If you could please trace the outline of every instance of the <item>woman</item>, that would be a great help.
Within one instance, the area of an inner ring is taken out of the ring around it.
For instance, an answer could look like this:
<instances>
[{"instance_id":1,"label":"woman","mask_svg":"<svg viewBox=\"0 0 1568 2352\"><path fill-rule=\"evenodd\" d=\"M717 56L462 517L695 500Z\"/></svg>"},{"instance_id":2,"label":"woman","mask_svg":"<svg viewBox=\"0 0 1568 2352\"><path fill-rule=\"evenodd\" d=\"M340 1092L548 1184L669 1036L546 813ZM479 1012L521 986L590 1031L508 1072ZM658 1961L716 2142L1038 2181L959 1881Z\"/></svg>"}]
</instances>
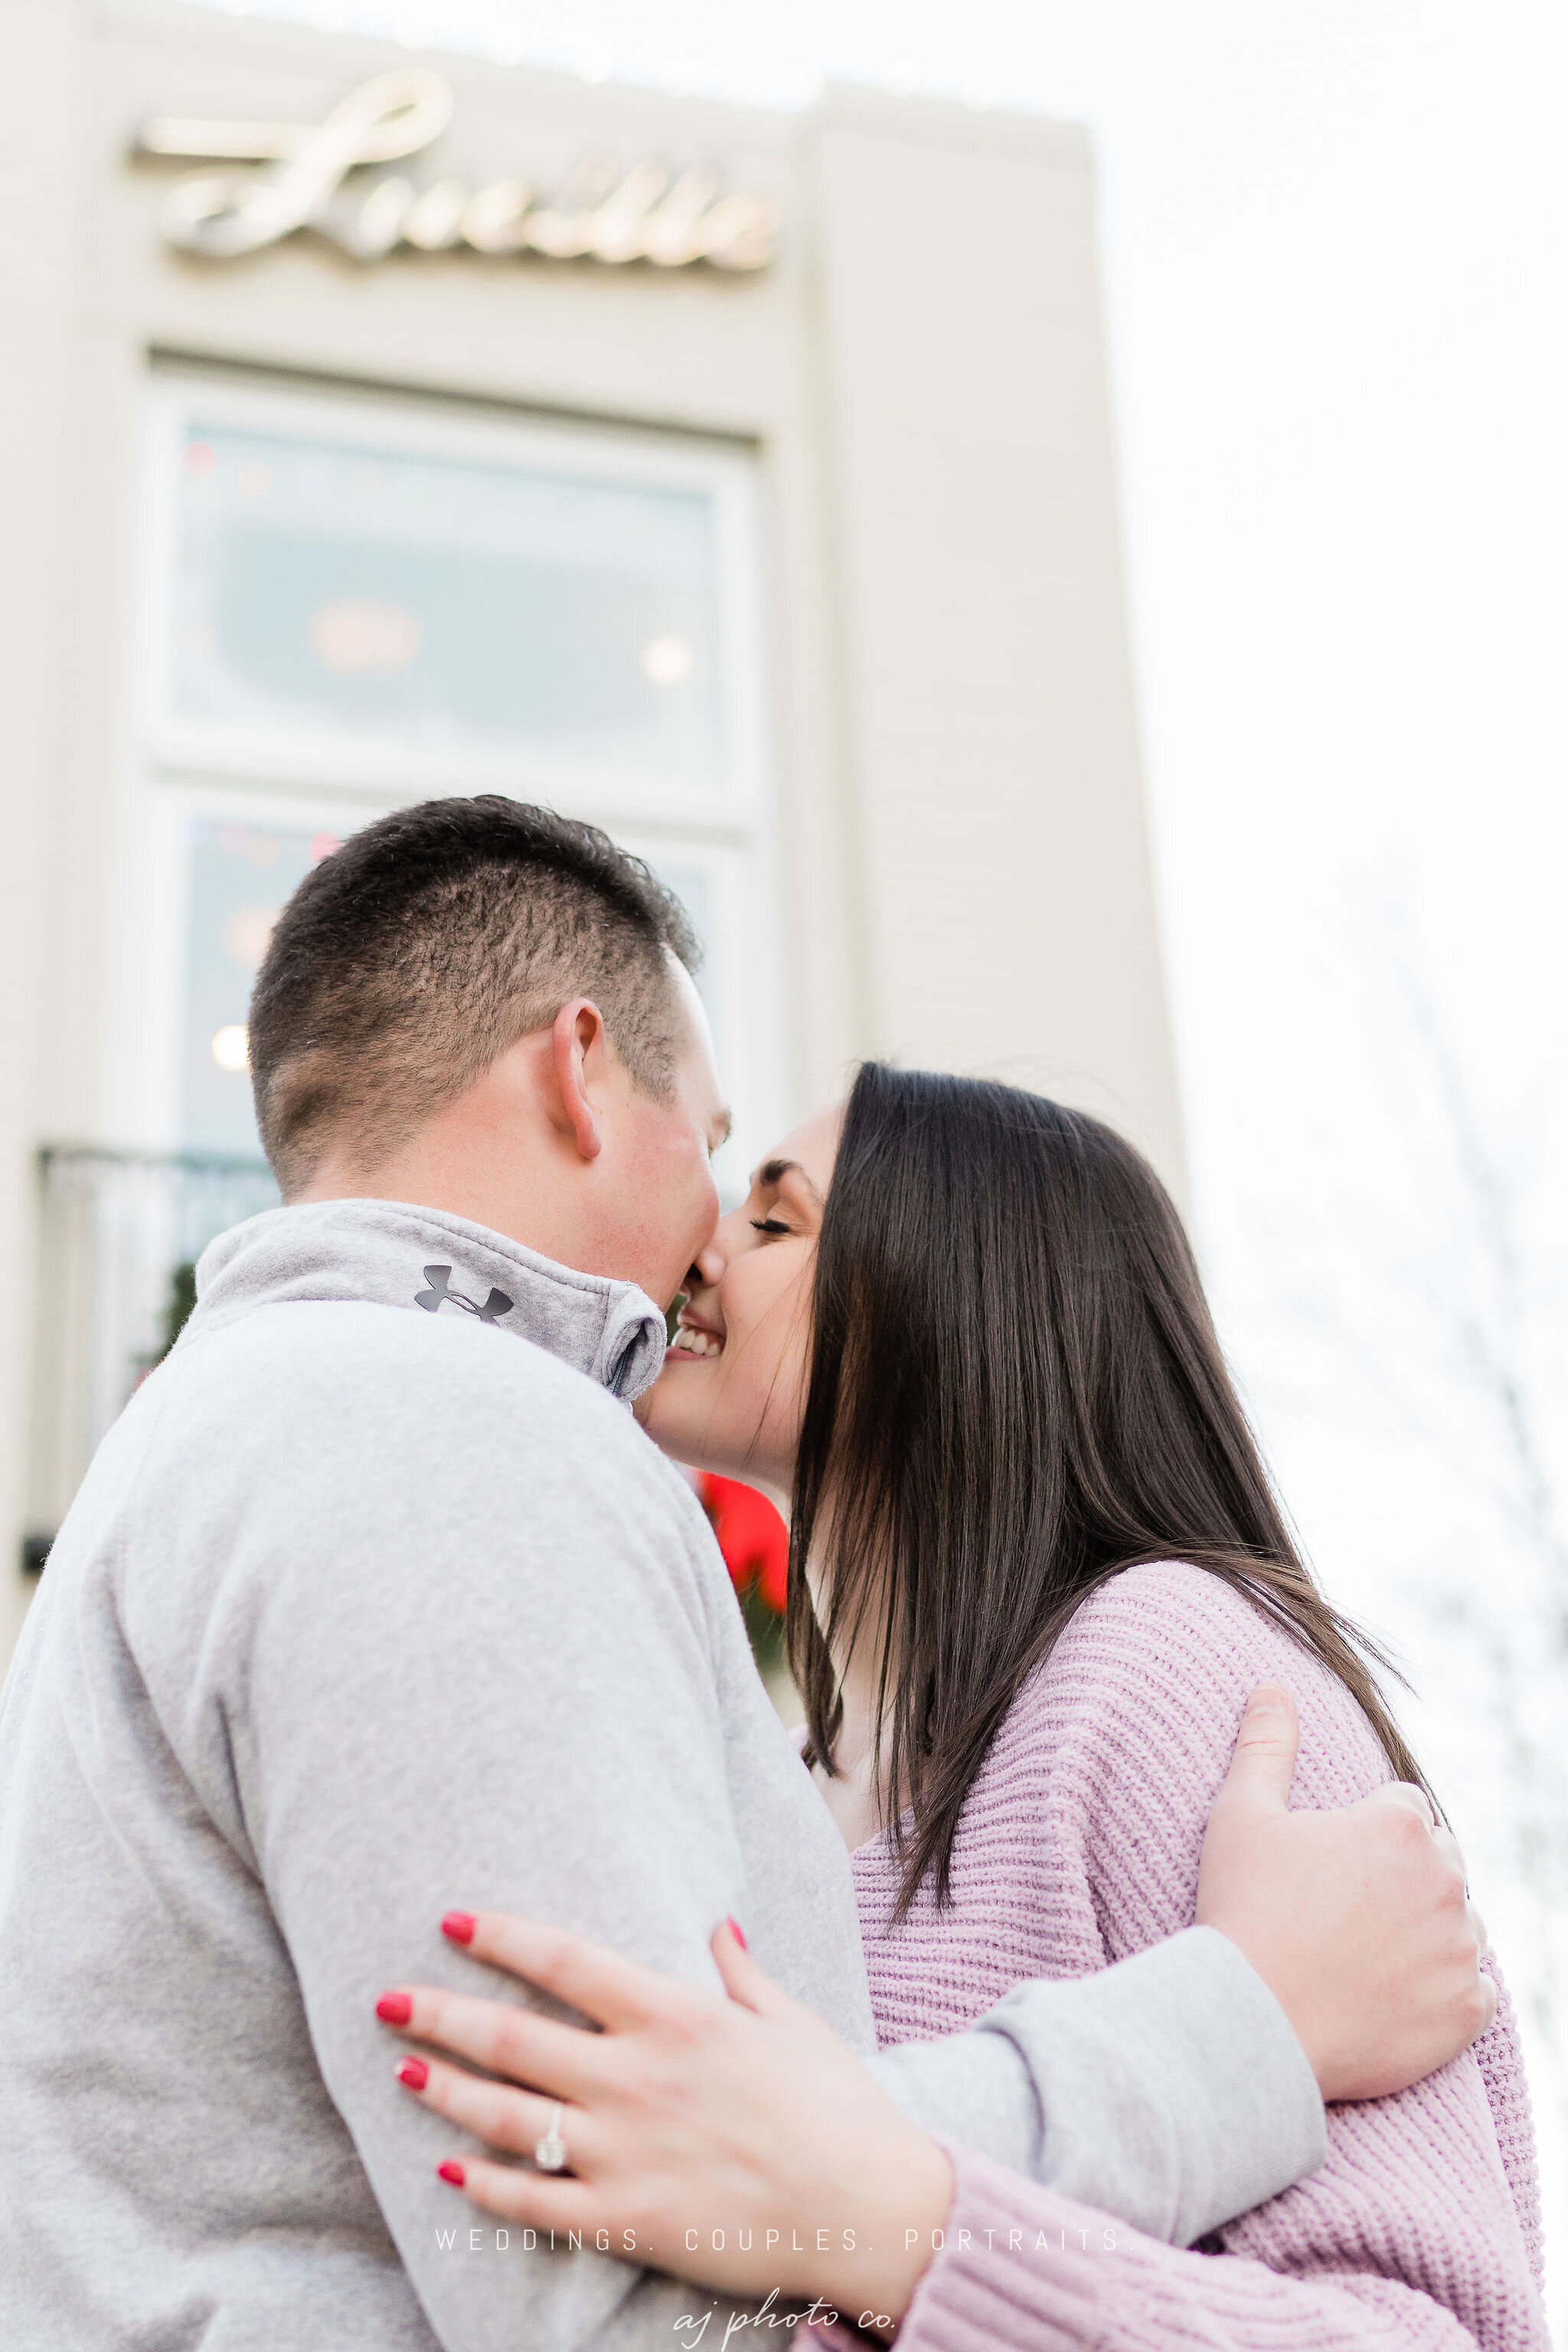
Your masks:
<instances>
[{"instance_id":1,"label":"woman","mask_svg":"<svg viewBox=\"0 0 1568 2352\"><path fill-rule=\"evenodd\" d=\"M752 1480L791 1502L790 1662L805 1705L805 1759L851 1851L873 2002L882 2041L931 2037L969 2024L1021 1979L1098 1970L1192 1923L1200 1840L1249 1689L1285 1682L1300 1701L1298 1804L1335 1807L1416 1770L1353 1633L1321 1597L1292 1544L1224 1367L1180 1221L1146 1163L1097 1120L1005 1087L866 1066L844 1108L809 1120L763 1168L700 1259L646 1425L677 1459ZM1119 2235L1119 2341L1139 2344L1543 2347L1538 2213L1528 2101L1507 2002L1475 2049L1399 2096L1333 2111L1329 2161L1316 2177L1226 2229L1218 2262ZM474 2202L535 2224L592 2210L611 2182L658 2172L677 2211L681 2183L792 2175L810 2132L780 2050L836 2088L814 2131L864 2132L869 2165L879 2125L802 2021L721 1933L714 1949L737 2003L716 2074L699 2054L689 1995L664 2008L647 1973L501 1920L455 1928L625 2035L626 2068L538 2060L532 2097L437 2065L411 2070L417 2096L503 2146L529 2149L568 2101L566 2140L601 2186L466 2161L452 2168ZM903 2336L935 2346L1097 2343L1105 2255L1076 2242L1090 2218L955 2150L954 2240L925 2269ZM679 2246L665 2237L660 2265L730 2285L775 2284L777 2255ZM416 1988L413 2035L495 2061ZM792 2285L835 2284L827 2257Z\"/></svg>"}]
</instances>

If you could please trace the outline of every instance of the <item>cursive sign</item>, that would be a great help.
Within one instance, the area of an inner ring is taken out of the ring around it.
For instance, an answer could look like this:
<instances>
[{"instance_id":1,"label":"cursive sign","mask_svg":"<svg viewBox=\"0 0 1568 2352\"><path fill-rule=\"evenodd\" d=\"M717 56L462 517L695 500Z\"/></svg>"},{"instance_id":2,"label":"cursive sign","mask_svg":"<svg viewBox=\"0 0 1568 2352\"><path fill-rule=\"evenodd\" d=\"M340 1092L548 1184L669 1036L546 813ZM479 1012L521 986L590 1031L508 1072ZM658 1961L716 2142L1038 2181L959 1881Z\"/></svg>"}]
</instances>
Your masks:
<instances>
[{"instance_id":1,"label":"cursive sign","mask_svg":"<svg viewBox=\"0 0 1568 2352\"><path fill-rule=\"evenodd\" d=\"M144 157L197 159L253 168L185 176L170 191L160 214L163 234L176 248L219 260L256 252L305 227L325 236L359 260L374 260L401 246L431 252L465 246L485 254L534 253L558 259L584 257L616 265L642 260L668 269L702 262L731 271L758 270L772 259L776 236L775 207L760 194L725 191L713 171L698 165L676 173L651 157L625 167L597 156L583 160L563 186L547 193L526 176L507 177L473 188L452 177L419 184L398 172L364 179L365 167L400 163L426 150L448 125L456 104L451 85L434 70L408 68L382 75L352 90L320 124L156 119L142 127L136 151Z\"/></svg>"}]
</instances>

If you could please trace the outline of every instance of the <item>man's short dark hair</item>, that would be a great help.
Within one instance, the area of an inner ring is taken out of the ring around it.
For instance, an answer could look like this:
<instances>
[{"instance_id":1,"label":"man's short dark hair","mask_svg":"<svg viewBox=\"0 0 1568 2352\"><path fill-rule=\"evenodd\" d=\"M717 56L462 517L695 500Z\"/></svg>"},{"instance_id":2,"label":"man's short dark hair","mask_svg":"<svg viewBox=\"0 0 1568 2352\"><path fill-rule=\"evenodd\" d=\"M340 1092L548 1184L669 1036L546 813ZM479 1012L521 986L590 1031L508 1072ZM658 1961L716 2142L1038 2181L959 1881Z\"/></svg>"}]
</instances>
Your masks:
<instances>
[{"instance_id":1,"label":"man's short dark hair","mask_svg":"<svg viewBox=\"0 0 1568 2352\"><path fill-rule=\"evenodd\" d=\"M670 1087L679 1014L668 955L695 971L700 951L680 901L600 829L496 795L429 801L367 825L311 871L282 910L256 982L247 1035L261 1140L286 1199L304 1187L330 1142L374 1158L405 1139L521 1037L548 1024L574 996L588 996L601 1009L611 1043L640 1087L661 1098Z\"/></svg>"}]
</instances>

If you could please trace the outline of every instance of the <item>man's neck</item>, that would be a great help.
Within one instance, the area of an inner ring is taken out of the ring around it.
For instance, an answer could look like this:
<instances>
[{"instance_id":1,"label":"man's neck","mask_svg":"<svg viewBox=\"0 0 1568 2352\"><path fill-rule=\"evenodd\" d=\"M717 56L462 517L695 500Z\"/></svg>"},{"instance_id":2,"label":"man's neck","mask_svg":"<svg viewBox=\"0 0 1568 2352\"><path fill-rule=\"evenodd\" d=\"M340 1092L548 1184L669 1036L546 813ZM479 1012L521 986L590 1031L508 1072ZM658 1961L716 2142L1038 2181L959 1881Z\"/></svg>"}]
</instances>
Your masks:
<instances>
[{"instance_id":1,"label":"man's neck","mask_svg":"<svg viewBox=\"0 0 1568 2352\"><path fill-rule=\"evenodd\" d=\"M459 1217L560 1265L578 1265L584 1252L571 1217L560 1214L546 1185L531 1191L525 1172L503 1189L488 1182L475 1171L465 1180L460 1171L411 1163L412 1155L400 1155L371 1166L357 1164L345 1155L331 1155L321 1163L306 1184L289 1194L289 1205L342 1201L375 1201Z\"/></svg>"}]
</instances>

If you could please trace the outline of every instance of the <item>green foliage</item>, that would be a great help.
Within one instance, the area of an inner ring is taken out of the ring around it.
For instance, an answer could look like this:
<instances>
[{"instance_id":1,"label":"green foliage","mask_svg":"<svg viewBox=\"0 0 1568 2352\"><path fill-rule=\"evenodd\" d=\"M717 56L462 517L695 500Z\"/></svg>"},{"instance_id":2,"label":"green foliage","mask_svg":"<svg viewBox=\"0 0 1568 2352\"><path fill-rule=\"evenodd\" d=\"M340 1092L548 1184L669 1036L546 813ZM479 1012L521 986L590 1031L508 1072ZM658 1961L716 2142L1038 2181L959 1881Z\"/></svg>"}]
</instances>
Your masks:
<instances>
[{"instance_id":1,"label":"green foliage","mask_svg":"<svg viewBox=\"0 0 1568 2352\"><path fill-rule=\"evenodd\" d=\"M763 1599L758 1580L752 1577L739 1593L740 1606L759 1672L764 1678L783 1671L784 1653L784 1618Z\"/></svg>"},{"instance_id":2,"label":"green foliage","mask_svg":"<svg viewBox=\"0 0 1568 2352\"><path fill-rule=\"evenodd\" d=\"M164 1333L163 1343L156 1360L161 1362L173 1348L196 1304L195 1263L188 1260L174 1265L170 1277L169 1293L164 1312Z\"/></svg>"}]
</instances>

